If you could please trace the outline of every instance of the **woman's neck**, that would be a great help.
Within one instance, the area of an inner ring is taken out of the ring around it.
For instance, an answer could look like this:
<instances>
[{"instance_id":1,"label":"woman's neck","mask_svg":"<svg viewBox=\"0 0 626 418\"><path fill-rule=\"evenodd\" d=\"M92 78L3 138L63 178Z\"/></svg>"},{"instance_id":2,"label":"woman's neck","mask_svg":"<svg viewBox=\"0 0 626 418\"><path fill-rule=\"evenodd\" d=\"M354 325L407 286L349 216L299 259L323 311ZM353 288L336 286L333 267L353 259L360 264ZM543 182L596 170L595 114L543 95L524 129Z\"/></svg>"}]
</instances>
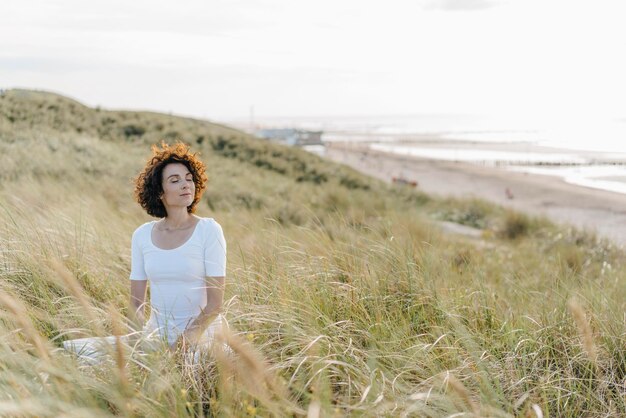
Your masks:
<instances>
[{"instance_id":1,"label":"woman's neck","mask_svg":"<svg viewBox=\"0 0 626 418\"><path fill-rule=\"evenodd\" d=\"M181 210L168 211L167 215L162 221L164 226L168 229L177 229L185 227L189 222L193 215L187 212L187 208L181 208Z\"/></svg>"}]
</instances>

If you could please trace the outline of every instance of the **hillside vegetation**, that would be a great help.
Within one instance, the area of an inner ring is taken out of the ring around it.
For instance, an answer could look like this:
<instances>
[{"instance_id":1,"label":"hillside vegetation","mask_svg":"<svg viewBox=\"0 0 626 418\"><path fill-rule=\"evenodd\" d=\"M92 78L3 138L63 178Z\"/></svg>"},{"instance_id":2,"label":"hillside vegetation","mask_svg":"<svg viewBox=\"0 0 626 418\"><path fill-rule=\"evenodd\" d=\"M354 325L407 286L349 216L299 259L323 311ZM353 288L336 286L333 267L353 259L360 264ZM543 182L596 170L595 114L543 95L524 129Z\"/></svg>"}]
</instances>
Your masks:
<instances>
[{"instance_id":1,"label":"hillside vegetation","mask_svg":"<svg viewBox=\"0 0 626 418\"><path fill-rule=\"evenodd\" d=\"M588 232L559 228L547 222L478 201L440 200L408 188L390 186L301 150L265 142L228 127L199 120L155 113L92 109L65 97L43 92L7 90L0 97L0 399L0 416L195 416L504 416L626 416L626 272L624 252ZM126 329L131 231L150 219L132 199L132 181L150 154L150 144L179 139L192 145L206 163L210 180L197 214L216 218L224 229L229 249L225 315L233 332L225 337L235 351L231 356L218 352L192 371L177 358L161 351L139 358L129 352L112 352L111 362L88 368L60 348L64 339L118 333ZM438 221L454 222L483 230L480 240L442 233Z\"/></svg>"}]
</instances>

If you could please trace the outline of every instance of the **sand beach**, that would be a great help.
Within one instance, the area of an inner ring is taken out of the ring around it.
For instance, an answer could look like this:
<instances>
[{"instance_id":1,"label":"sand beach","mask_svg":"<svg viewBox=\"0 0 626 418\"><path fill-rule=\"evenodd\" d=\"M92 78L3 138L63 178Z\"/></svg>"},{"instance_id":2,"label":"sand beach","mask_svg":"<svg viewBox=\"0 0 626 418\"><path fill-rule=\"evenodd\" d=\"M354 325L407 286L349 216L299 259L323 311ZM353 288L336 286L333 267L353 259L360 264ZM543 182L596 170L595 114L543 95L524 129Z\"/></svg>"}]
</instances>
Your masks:
<instances>
[{"instance_id":1,"label":"sand beach","mask_svg":"<svg viewBox=\"0 0 626 418\"><path fill-rule=\"evenodd\" d=\"M420 190L433 195L444 196L479 198L534 215L543 215L555 222L597 232L599 236L607 238L622 246L626 245L626 194L619 193L571 184L556 176L535 174L511 171L501 167L462 162L455 162L423 157L416 155L403 155L372 149L366 144L360 143L333 142L327 143L325 157L337 162L345 164L365 174L390 182L392 178L400 176L408 180L417 182ZM510 146L500 145L502 151L515 151L519 145L511 144Z\"/></svg>"}]
</instances>

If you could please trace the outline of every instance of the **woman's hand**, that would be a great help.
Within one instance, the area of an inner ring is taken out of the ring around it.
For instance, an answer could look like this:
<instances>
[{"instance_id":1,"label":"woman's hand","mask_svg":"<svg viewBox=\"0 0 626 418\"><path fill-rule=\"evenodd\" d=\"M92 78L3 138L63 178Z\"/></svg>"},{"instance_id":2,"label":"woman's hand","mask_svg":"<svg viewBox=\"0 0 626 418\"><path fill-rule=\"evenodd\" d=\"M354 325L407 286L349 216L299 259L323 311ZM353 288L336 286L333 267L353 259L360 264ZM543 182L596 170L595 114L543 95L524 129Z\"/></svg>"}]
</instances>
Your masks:
<instances>
[{"instance_id":1,"label":"woman's hand","mask_svg":"<svg viewBox=\"0 0 626 418\"><path fill-rule=\"evenodd\" d=\"M184 352L186 347L186 343L182 333L177 339L175 342L170 345L169 345L168 349L170 353Z\"/></svg>"},{"instance_id":2,"label":"woman's hand","mask_svg":"<svg viewBox=\"0 0 626 418\"><path fill-rule=\"evenodd\" d=\"M193 348L201 339L203 334L207 328L218 316L221 310L224 288L224 277L207 277L206 280L207 303L198 316L194 320L179 336L175 343L169 346L169 351L172 353L180 352L184 353Z\"/></svg>"},{"instance_id":3,"label":"woman's hand","mask_svg":"<svg viewBox=\"0 0 626 418\"><path fill-rule=\"evenodd\" d=\"M180 352L183 353L187 352L191 348L194 338L189 336L187 330L186 332L181 333L175 342L169 346L169 351L172 353Z\"/></svg>"}]
</instances>

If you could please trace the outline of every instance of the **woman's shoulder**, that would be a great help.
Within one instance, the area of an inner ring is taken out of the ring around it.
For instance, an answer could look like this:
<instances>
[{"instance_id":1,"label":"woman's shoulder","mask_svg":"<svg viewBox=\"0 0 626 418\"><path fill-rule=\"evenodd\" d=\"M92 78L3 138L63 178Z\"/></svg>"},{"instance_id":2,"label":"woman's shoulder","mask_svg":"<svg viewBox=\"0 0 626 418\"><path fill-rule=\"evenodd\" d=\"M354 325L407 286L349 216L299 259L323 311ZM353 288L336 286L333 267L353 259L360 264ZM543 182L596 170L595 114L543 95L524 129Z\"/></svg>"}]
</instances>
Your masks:
<instances>
[{"instance_id":1,"label":"woman's shoulder","mask_svg":"<svg viewBox=\"0 0 626 418\"><path fill-rule=\"evenodd\" d=\"M150 234L153 224L157 221L151 221L143 224L136 228L134 232L133 233L133 239L140 239L150 235L148 234Z\"/></svg>"},{"instance_id":2,"label":"woman's shoulder","mask_svg":"<svg viewBox=\"0 0 626 418\"><path fill-rule=\"evenodd\" d=\"M198 217L199 219L199 223L203 228L210 229L214 229L221 228L221 226L214 218L210 217Z\"/></svg>"},{"instance_id":3,"label":"woman's shoulder","mask_svg":"<svg viewBox=\"0 0 626 418\"><path fill-rule=\"evenodd\" d=\"M203 234L206 237L212 236L214 234L222 234L222 228L220 224L213 218L205 217L200 217L199 222L199 226L203 229Z\"/></svg>"}]
</instances>

